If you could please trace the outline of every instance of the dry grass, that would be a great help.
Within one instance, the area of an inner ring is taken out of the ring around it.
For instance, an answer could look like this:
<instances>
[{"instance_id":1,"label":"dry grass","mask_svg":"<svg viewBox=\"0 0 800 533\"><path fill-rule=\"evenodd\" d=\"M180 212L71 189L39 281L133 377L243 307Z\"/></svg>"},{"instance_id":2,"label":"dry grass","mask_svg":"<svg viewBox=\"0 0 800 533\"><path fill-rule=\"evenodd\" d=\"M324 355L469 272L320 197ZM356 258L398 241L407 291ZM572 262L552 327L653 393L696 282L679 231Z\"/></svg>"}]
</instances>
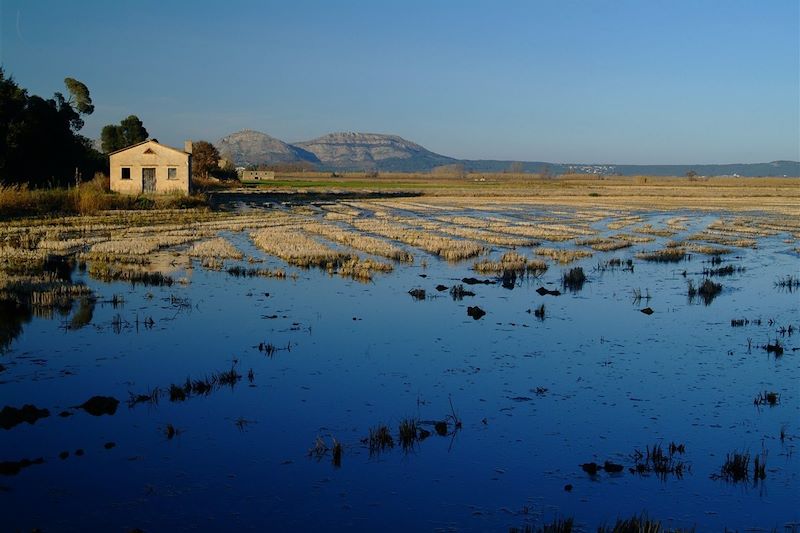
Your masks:
<instances>
[{"instance_id":1,"label":"dry grass","mask_svg":"<svg viewBox=\"0 0 800 533\"><path fill-rule=\"evenodd\" d=\"M592 257L592 252L586 250L568 249L540 248L534 253L551 258L562 264L567 264L583 258Z\"/></svg>"},{"instance_id":2,"label":"dry grass","mask_svg":"<svg viewBox=\"0 0 800 533\"><path fill-rule=\"evenodd\" d=\"M100 176L77 187L69 188L38 189L32 190L24 186L4 187L0 188L0 215L4 218L12 218L28 216L48 216L70 214L91 215L105 210L116 209L188 208L204 206L206 202L205 196L164 195L151 197L122 195L109 192L107 178Z\"/></svg>"},{"instance_id":3,"label":"dry grass","mask_svg":"<svg viewBox=\"0 0 800 533\"><path fill-rule=\"evenodd\" d=\"M138 236L131 235L126 238L103 241L93 245L89 251L96 254L123 255L121 256L151 254L157 250L191 242L200 239L201 235L194 234L178 235L160 234L162 235Z\"/></svg>"},{"instance_id":4,"label":"dry grass","mask_svg":"<svg viewBox=\"0 0 800 533\"><path fill-rule=\"evenodd\" d=\"M586 235L594 232L582 227L573 227L568 225L529 221L517 222L492 216L482 217L450 216L448 217L441 217L437 220L460 226L490 231L496 234L504 234L538 240L559 241L571 240L577 236ZM504 212L508 209L499 209Z\"/></svg>"},{"instance_id":5,"label":"dry grass","mask_svg":"<svg viewBox=\"0 0 800 533\"><path fill-rule=\"evenodd\" d=\"M508 271L514 271L518 272L525 271L540 273L545 272L548 268L546 263L541 260L530 259L514 251L503 254L499 261L486 260L477 262L472 266L474 270L481 273L500 273Z\"/></svg>"},{"instance_id":6,"label":"dry grass","mask_svg":"<svg viewBox=\"0 0 800 533\"><path fill-rule=\"evenodd\" d=\"M670 237L676 234L678 232L676 230L669 228L657 228L650 224L644 224L644 225L632 228L631 229L634 233L638 233L648 235L652 235L662 237Z\"/></svg>"},{"instance_id":7,"label":"dry grass","mask_svg":"<svg viewBox=\"0 0 800 533\"><path fill-rule=\"evenodd\" d=\"M418 225L424 229L482 242L499 246L522 247L538 246L539 241L529 236L514 235L501 233L494 231L469 227L464 227L431 223L424 223Z\"/></svg>"},{"instance_id":8,"label":"dry grass","mask_svg":"<svg viewBox=\"0 0 800 533\"><path fill-rule=\"evenodd\" d=\"M634 244L653 242L655 239L655 237L644 235L638 235L626 233L621 233L610 236L610 238L617 240L625 241Z\"/></svg>"},{"instance_id":9,"label":"dry grass","mask_svg":"<svg viewBox=\"0 0 800 533\"><path fill-rule=\"evenodd\" d=\"M335 272L344 277L348 277L360 281L371 281L373 272L391 272L394 267L390 264L376 261L369 259L363 260L356 257L352 257L341 264ZM330 273L334 273L333 268L329 268Z\"/></svg>"},{"instance_id":10,"label":"dry grass","mask_svg":"<svg viewBox=\"0 0 800 533\"><path fill-rule=\"evenodd\" d=\"M699 241L726 246L749 248L754 248L758 245L756 239L721 234L708 229L688 236L684 240L691 241Z\"/></svg>"},{"instance_id":11,"label":"dry grass","mask_svg":"<svg viewBox=\"0 0 800 533\"><path fill-rule=\"evenodd\" d=\"M686 250L679 247L666 247L668 248L649 252L641 252L636 254L636 258L653 262L679 262L686 258Z\"/></svg>"},{"instance_id":12,"label":"dry grass","mask_svg":"<svg viewBox=\"0 0 800 533\"><path fill-rule=\"evenodd\" d=\"M353 221L353 226L362 231L375 234L413 246L421 249L450 261L457 261L477 256L487 251L483 245L474 241L454 239L411 228L407 226L383 220L366 219Z\"/></svg>"},{"instance_id":13,"label":"dry grass","mask_svg":"<svg viewBox=\"0 0 800 533\"><path fill-rule=\"evenodd\" d=\"M755 236L762 237L776 235L780 230L768 224L763 224L762 220L752 217L737 217L732 219L721 219L713 222L708 226L707 230L716 231L718 234L740 236L745 235L751 237Z\"/></svg>"},{"instance_id":14,"label":"dry grass","mask_svg":"<svg viewBox=\"0 0 800 533\"><path fill-rule=\"evenodd\" d=\"M609 238L597 237L595 238L584 239L576 241L576 245L588 246L594 250L599 251L612 251L629 247L633 244L625 240L620 240Z\"/></svg>"},{"instance_id":15,"label":"dry grass","mask_svg":"<svg viewBox=\"0 0 800 533\"><path fill-rule=\"evenodd\" d=\"M732 249L722 247L700 244L691 244L685 247L689 251L706 255L723 255L732 253Z\"/></svg>"},{"instance_id":16,"label":"dry grass","mask_svg":"<svg viewBox=\"0 0 800 533\"><path fill-rule=\"evenodd\" d=\"M377 255L398 261L409 262L413 262L413 255L405 250L390 243L382 239L361 234L352 230L323 223L315 222L302 225L304 230L321 236L333 242L340 244L375 255Z\"/></svg>"},{"instance_id":17,"label":"dry grass","mask_svg":"<svg viewBox=\"0 0 800 533\"><path fill-rule=\"evenodd\" d=\"M204 259L208 258L221 259L231 259L240 260L244 257L241 251L240 251L227 240L220 237L194 244L189 251L189 255L193 257L198 257Z\"/></svg>"},{"instance_id":18,"label":"dry grass","mask_svg":"<svg viewBox=\"0 0 800 533\"><path fill-rule=\"evenodd\" d=\"M620 229L642 222L642 218L636 214L632 216L628 216L622 217L607 224L607 228L611 230L616 230Z\"/></svg>"},{"instance_id":19,"label":"dry grass","mask_svg":"<svg viewBox=\"0 0 800 533\"><path fill-rule=\"evenodd\" d=\"M685 231L689 228L685 225L690 219L684 216L669 218L664 224L670 229L677 231Z\"/></svg>"},{"instance_id":20,"label":"dry grass","mask_svg":"<svg viewBox=\"0 0 800 533\"><path fill-rule=\"evenodd\" d=\"M314 240L300 230L281 227L277 227L254 231L251 235L253 242L262 250L285 261L290 264L306 268L313 266L335 268L345 261L351 259L350 255L337 251Z\"/></svg>"}]
</instances>

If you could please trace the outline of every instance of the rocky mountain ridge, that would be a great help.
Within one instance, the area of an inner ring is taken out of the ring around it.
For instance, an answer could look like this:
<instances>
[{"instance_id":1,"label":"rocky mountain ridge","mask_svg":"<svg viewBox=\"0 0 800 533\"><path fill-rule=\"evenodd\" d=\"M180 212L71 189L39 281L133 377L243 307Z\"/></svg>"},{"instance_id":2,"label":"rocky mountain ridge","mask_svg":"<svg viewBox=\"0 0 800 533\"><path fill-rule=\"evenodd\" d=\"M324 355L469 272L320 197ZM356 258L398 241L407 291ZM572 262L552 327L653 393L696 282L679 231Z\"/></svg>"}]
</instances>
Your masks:
<instances>
[{"instance_id":1,"label":"rocky mountain ridge","mask_svg":"<svg viewBox=\"0 0 800 533\"><path fill-rule=\"evenodd\" d=\"M319 166L321 162L315 155L297 146L291 145L261 132L246 129L228 135L215 143L221 156L231 161L238 166L263 165L282 163L308 162Z\"/></svg>"},{"instance_id":2,"label":"rocky mountain ridge","mask_svg":"<svg viewBox=\"0 0 800 533\"><path fill-rule=\"evenodd\" d=\"M500 160L461 160L435 153L415 143L396 135L350 132L331 133L315 139L290 144L261 132L247 129L224 136L216 144L221 154L238 166L298 164L323 170L354 171L367 170L390 172L427 172L437 167L448 165L462 165L467 172L503 172L513 168L526 172L559 174L568 173L584 173L630 175L681 176L691 171L700 176L800 176L800 161L778 161L750 164L656 165L572 164L540 162L519 162Z\"/></svg>"}]
</instances>

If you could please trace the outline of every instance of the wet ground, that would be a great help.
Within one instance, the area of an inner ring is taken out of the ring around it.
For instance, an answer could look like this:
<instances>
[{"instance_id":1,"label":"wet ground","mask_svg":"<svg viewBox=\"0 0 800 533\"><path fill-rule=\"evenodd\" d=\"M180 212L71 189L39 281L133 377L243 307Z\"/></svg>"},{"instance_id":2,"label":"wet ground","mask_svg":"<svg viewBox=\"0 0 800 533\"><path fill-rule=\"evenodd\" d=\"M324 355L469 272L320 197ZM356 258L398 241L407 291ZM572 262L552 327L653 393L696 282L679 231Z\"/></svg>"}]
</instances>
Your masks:
<instances>
[{"instance_id":1,"label":"wet ground","mask_svg":"<svg viewBox=\"0 0 800 533\"><path fill-rule=\"evenodd\" d=\"M266 267L287 269L288 279L241 278L199 267L178 274L191 282L167 287L98 282L75 270L73 280L85 280L98 299L93 307L76 304L64 315L21 317L13 308L3 315L12 338L0 359L0 405L27 411L6 413L0 435L0 502L4 530L84 531L171 530L500 530L572 516L581 531L644 511L670 527L696 527L701 531L797 528L800 521L800 464L795 453L800 437L799 293L775 286L778 280L798 273L798 258L783 234L760 238L756 249L738 248L715 264L701 253L679 263L651 263L633 258L637 250L657 248L665 239L551 268L540 277L520 277L513 283L465 285L476 295L454 300L448 290L466 277L495 280L471 270L472 261L450 264L415 249L415 262L363 283L317 271L292 268L254 248L245 234L223 234L248 256L264 257ZM728 453L745 452L766 460L765 477L736 482L718 478ZM681 472L636 472L637 450L684 445L673 457L683 465ZM703 268L736 267L731 275L711 276L723 289L712 299L688 298L687 281L700 285ZM394 446L372 451L365 440L380 425L389 426ZM581 265L588 279L579 290L563 287L562 272ZM410 418L426 431L402 446L397 427ZM687 233L704 228L715 215L688 215ZM624 468L602 468L592 475L582 465L608 461ZM777 392L777 402L755 405L753 401L764 392ZM676 214L641 215L655 225ZM334 442L342 444L340 465L335 464ZM487 313L477 319L467 313L475 305ZM423 300L407 294L414 288L426 289ZM536 293L541 286L563 293L558 296ZM623 260L618 268L605 264L614 257Z\"/></svg>"}]
</instances>

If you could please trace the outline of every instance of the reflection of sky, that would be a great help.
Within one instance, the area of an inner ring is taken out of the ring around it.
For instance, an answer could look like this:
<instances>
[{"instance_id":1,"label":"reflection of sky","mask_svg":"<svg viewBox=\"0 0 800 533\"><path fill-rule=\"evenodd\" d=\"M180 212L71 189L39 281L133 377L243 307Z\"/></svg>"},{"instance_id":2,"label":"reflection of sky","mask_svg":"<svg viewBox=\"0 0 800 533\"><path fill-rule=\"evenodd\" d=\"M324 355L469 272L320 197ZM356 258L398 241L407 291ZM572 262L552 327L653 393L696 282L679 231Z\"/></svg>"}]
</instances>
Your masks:
<instances>
[{"instance_id":1,"label":"reflection of sky","mask_svg":"<svg viewBox=\"0 0 800 533\"><path fill-rule=\"evenodd\" d=\"M677 519L676 526L771 526L796 518L798 465L776 439L783 422L796 434L798 370L790 351L777 361L758 348L799 314L798 295L775 290L773 280L796 269L796 257L781 252L788 247L777 237L728 259L748 270L720 280L724 292L709 306L687 303L685 277L700 281L702 255L680 264L636 264L635 272L592 272L599 260L633 255L631 248L582 261L590 281L575 295L539 297L533 279L510 291L495 285L471 287L477 296L456 302L433 288L472 275L466 263L456 267L428 258L428 268L404 265L366 285L316 271L299 271L299 280L243 279L195 268L189 287L149 288L91 282L104 300L121 293L127 302L121 309L98 303L92 325L77 331L60 330L58 321L34 319L14 343L2 379L22 378L0 385L6 404L34 403L55 413L99 393L121 398L228 368L234 358L243 374L253 367L256 382L181 402L120 409L114 417L53 417L3 433L2 461L44 455L47 462L0 482L13 490L2 495L7 504L22 510L13 526L99 524L161 529L193 522L212 529L233 524L308 528L333 522L360 529L392 519L389 528L431 528L453 524L465 529L501 529L526 520L503 511L530 507L537 516L571 515L590 525L646 510L652 517ZM681 480L640 479L629 474L592 481L578 468L579 463L610 459L628 464L631 451L662 440L684 442L693 472ZM398 448L372 460L358 442L379 422L395 428L402 418L440 419L450 413L449 396L465 425L453 440L433 436L407 457ZM735 448L759 452L763 443L769 451L766 489L726 485L707 478ZM346 444L342 469L305 457L317 435L332 435ZM757 411L752 398L763 389L782 392L781 406ZM292 348L268 359L255 348L261 341ZM168 304L170 294L191 299L192 309L179 311ZM170 422L185 432L168 443L159 430ZM406 291L423 286L434 298L415 303ZM731 318L763 319L764 325L730 328ZM479 305L489 313L477 322L466 316L467 305ZM58 451L86 448L87 456L58 461ZM117 313L131 325L116 335L109 324ZM648 289L653 300L633 305L634 288ZM552 266L541 281L557 284L563 268ZM542 303L547 307L544 323L525 312ZM254 421L241 433L233 422L240 417ZM46 507L28 502L28 496L45 494ZM647 304L656 311L649 317L637 311ZM142 325L147 316L156 320L152 331ZM118 442L112 452L101 449L106 441ZM550 389L543 398L531 391L537 387ZM747 338L753 338L753 353L746 353ZM92 506L81 505L88 495L96 499Z\"/></svg>"}]
</instances>

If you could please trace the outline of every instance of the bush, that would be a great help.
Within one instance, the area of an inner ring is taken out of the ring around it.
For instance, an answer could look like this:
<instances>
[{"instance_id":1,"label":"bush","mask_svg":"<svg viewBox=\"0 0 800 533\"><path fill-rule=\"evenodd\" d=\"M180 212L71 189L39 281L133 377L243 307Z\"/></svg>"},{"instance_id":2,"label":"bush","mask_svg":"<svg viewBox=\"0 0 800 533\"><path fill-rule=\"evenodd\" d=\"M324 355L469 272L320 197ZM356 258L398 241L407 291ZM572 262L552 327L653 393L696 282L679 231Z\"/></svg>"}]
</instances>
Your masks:
<instances>
[{"instance_id":1,"label":"bush","mask_svg":"<svg viewBox=\"0 0 800 533\"><path fill-rule=\"evenodd\" d=\"M94 179L75 188L30 189L25 185L4 187L0 188L0 219L8 219L29 216L68 215L91 215L104 210L121 209L135 209L144 210L158 208L176 208L183 209L203 207L208 202L204 194L197 194L189 196L178 193L160 196L130 196L109 192L109 183L106 175L98 174Z\"/></svg>"}]
</instances>

